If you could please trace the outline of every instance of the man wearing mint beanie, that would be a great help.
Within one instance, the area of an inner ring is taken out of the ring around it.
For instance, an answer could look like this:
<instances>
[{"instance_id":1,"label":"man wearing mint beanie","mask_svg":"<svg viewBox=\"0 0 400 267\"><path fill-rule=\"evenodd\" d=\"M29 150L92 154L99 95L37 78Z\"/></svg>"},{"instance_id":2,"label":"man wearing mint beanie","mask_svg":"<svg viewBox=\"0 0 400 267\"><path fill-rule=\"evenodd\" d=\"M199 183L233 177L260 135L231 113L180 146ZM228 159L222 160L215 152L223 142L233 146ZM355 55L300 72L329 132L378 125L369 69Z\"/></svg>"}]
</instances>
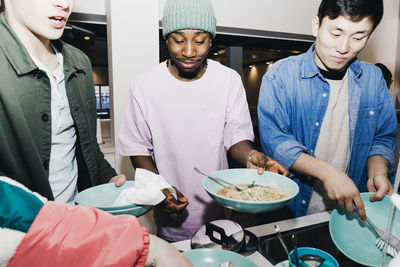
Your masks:
<instances>
[{"instance_id":1,"label":"man wearing mint beanie","mask_svg":"<svg viewBox=\"0 0 400 267\"><path fill-rule=\"evenodd\" d=\"M207 222L224 218L224 208L210 198L202 187L202 176L194 171L192 167L197 167L207 173L229 168L227 158L227 152L238 162L245 167L278 172L288 175L288 171L275 161L253 148L254 135L244 88L239 74L233 70L207 58L211 46L211 42L216 33L216 21L211 0L168 0L165 5L162 20L163 34L168 46L170 59L161 63L149 71L135 78L133 82L125 113L121 123L119 138L121 155L130 156L134 168L143 168L162 175L168 183L175 186L178 198L174 199L170 191L165 191L166 199L154 209L155 217L159 236L169 241L178 241L191 238L196 231Z\"/></svg>"}]
</instances>

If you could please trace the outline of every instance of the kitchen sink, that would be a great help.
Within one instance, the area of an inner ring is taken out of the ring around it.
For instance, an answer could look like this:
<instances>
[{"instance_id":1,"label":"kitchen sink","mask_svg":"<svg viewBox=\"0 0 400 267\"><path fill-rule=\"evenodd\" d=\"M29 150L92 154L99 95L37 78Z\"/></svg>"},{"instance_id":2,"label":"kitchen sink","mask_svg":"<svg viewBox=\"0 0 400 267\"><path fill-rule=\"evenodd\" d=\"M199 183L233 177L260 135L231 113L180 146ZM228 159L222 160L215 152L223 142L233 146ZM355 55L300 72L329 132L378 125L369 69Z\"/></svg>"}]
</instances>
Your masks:
<instances>
[{"instance_id":1,"label":"kitchen sink","mask_svg":"<svg viewBox=\"0 0 400 267\"><path fill-rule=\"evenodd\" d=\"M341 267L353 267L364 266L353 261L345 256L335 245L330 236L329 229L329 222L325 222L296 229L295 230L281 231L285 243L289 251L293 249L292 241L291 237L294 233L297 237L298 247L314 247L326 251L336 258ZM276 234L272 234L266 236L260 237L260 245L259 250L262 255L273 264L276 264L287 259L287 255Z\"/></svg>"}]
</instances>

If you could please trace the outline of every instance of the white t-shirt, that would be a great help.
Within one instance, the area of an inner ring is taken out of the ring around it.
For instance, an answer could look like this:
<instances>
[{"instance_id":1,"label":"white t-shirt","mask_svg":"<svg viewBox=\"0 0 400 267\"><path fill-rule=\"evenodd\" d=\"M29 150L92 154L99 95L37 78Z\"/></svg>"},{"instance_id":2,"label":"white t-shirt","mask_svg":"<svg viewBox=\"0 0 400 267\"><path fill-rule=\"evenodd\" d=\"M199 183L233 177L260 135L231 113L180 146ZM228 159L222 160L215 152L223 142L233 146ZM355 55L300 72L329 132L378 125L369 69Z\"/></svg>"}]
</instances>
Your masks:
<instances>
[{"instance_id":1,"label":"white t-shirt","mask_svg":"<svg viewBox=\"0 0 400 267\"><path fill-rule=\"evenodd\" d=\"M166 62L161 63L150 71L140 76L133 82L125 113L122 120L119 137L120 143L120 153L124 156L152 156L159 172L170 184L176 186L189 200L189 205L182 214L171 215L155 210L156 219L159 229L159 235L171 241L181 240L191 238L194 232L207 221L224 218L223 208L213 201L202 187L202 176L194 171L192 167L196 167L208 173L228 168L226 151L233 145L244 140L249 140L253 141L254 137L245 91L240 77L237 72L215 61L209 60L205 74L198 80L187 82L178 80L168 71Z\"/></svg>"},{"instance_id":2,"label":"white t-shirt","mask_svg":"<svg viewBox=\"0 0 400 267\"><path fill-rule=\"evenodd\" d=\"M45 71L50 81L51 87L51 124L52 128L51 139L51 149L49 167L49 181L55 201L62 202L74 205L74 197L77 191L77 184L78 172L77 163L75 155L76 132L74 126L74 122L71 114L65 86L63 60L63 56L53 47L56 53L59 65L55 71L51 72L37 59L31 55L32 60L41 70Z\"/></svg>"}]
</instances>

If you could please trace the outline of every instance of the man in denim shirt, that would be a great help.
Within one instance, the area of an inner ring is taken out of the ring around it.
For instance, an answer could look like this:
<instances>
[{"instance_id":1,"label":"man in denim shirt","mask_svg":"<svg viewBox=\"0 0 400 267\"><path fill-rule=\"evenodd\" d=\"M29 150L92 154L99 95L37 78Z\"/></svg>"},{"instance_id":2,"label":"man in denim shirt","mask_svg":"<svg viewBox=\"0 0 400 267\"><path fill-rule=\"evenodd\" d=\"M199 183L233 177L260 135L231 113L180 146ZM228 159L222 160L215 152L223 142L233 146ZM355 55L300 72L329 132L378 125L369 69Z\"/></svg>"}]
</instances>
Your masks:
<instances>
[{"instance_id":1,"label":"man in denim shirt","mask_svg":"<svg viewBox=\"0 0 400 267\"><path fill-rule=\"evenodd\" d=\"M337 205L353 213L353 201L357 207L361 219L365 220L365 209L359 192L372 191L371 201L381 200L385 195L393 192L387 174L393 170L397 131L397 124L393 101L379 69L373 65L359 61L356 57L365 46L369 37L382 18L383 12L383 0L322 0L318 13L312 20L312 30L316 40L307 53L277 61L264 76L261 87L258 110L260 133L263 150L291 171L292 178L299 184L300 192L295 200L284 210L259 216L260 221L273 220L309 214L331 209Z\"/></svg>"}]
</instances>

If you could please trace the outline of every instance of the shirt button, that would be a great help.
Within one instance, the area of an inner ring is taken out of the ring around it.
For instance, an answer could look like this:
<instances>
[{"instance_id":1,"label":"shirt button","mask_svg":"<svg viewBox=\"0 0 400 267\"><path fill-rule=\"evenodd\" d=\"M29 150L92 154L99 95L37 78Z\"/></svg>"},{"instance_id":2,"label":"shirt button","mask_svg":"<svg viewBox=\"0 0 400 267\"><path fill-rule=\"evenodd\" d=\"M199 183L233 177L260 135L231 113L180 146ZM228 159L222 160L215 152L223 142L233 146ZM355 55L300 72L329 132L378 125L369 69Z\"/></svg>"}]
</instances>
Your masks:
<instances>
[{"instance_id":1,"label":"shirt button","mask_svg":"<svg viewBox=\"0 0 400 267\"><path fill-rule=\"evenodd\" d=\"M315 125L318 126L319 126L319 122L316 122Z\"/></svg>"},{"instance_id":2,"label":"shirt button","mask_svg":"<svg viewBox=\"0 0 400 267\"><path fill-rule=\"evenodd\" d=\"M370 115L374 115L374 111L370 111Z\"/></svg>"},{"instance_id":3,"label":"shirt button","mask_svg":"<svg viewBox=\"0 0 400 267\"><path fill-rule=\"evenodd\" d=\"M325 93L323 93L322 96L325 97L328 95Z\"/></svg>"},{"instance_id":4,"label":"shirt button","mask_svg":"<svg viewBox=\"0 0 400 267\"><path fill-rule=\"evenodd\" d=\"M37 70L33 72L33 77L36 79L41 79L42 77L42 72L38 70Z\"/></svg>"},{"instance_id":5,"label":"shirt button","mask_svg":"<svg viewBox=\"0 0 400 267\"><path fill-rule=\"evenodd\" d=\"M49 160L44 160L43 162L43 166L46 171L50 170L49 169Z\"/></svg>"},{"instance_id":6,"label":"shirt button","mask_svg":"<svg viewBox=\"0 0 400 267\"><path fill-rule=\"evenodd\" d=\"M307 203L305 202L307 201L303 200L300 202L304 205Z\"/></svg>"},{"instance_id":7,"label":"shirt button","mask_svg":"<svg viewBox=\"0 0 400 267\"><path fill-rule=\"evenodd\" d=\"M43 114L42 114L41 118L43 122L48 122L49 118L49 115L45 113Z\"/></svg>"}]
</instances>

